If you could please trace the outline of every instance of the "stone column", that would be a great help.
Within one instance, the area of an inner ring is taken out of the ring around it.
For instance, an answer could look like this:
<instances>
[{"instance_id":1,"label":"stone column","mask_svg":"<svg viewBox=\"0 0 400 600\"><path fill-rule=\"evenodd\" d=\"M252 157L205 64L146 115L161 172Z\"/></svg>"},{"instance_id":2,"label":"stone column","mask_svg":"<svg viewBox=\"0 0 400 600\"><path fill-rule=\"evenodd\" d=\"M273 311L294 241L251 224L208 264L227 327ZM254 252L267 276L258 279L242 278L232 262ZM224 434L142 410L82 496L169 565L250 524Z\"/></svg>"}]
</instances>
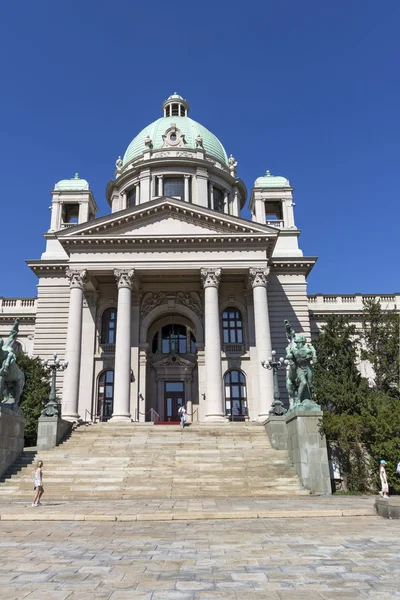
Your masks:
<instances>
[{"instance_id":1,"label":"stone column","mask_svg":"<svg viewBox=\"0 0 400 600\"><path fill-rule=\"evenodd\" d=\"M209 184L209 201L210 205L209 208L213 210L214 208L214 187L212 183L210 181Z\"/></svg>"},{"instance_id":2,"label":"stone column","mask_svg":"<svg viewBox=\"0 0 400 600\"><path fill-rule=\"evenodd\" d=\"M190 176L188 175L184 175L184 198L185 202L189 202L190 200L189 186L190 182Z\"/></svg>"},{"instance_id":3,"label":"stone column","mask_svg":"<svg viewBox=\"0 0 400 600\"><path fill-rule=\"evenodd\" d=\"M221 269L209 269L205 268L201 270L202 283L204 287L205 321L205 357L206 379L206 421L225 421L225 412L223 404L222 383L221 346L219 305L218 296L218 291L221 275Z\"/></svg>"},{"instance_id":4,"label":"stone column","mask_svg":"<svg viewBox=\"0 0 400 600\"><path fill-rule=\"evenodd\" d=\"M115 356L114 382L114 408L111 420L116 421L130 421L131 417L130 412L130 390L131 378L130 374L131 364L131 293L134 276L134 269L128 270L115 269L114 274L117 280L118 292L117 317Z\"/></svg>"},{"instance_id":5,"label":"stone column","mask_svg":"<svg viewBox=\"0 0 400 600\"><path fill-rule=\"evenodd\" d=\"M258 420L262 421L267 419L274 397L273 370L263 369L261 362L268 359L272 352L267 295L267 279L270 268L262 269L249 268L249 276L253 291L254 313L256 346L257 354L257 362L259 389L259 397Z\"/></svg>"},{"instance_id":6,"label":"stone column","mask_svg":"<svg viewBox=\"0 0 400 600\"><path fill-rule=\"evenodd\" d=\"M230 214L229 213L229 194L228 190L224 190L224 213Z\"/></svg>"},{"instance_id":7,"label":"stone column","mask_svg":"<svg viewBox=\"0 0 400 600\"><path fill-rule=\"evenodd\" d=\"M163 194L163 176L161 175L157 175L157 194L158 196L162 196Z\"/></svg>"},{"instance_id":8,"label":"stone column","mask_svg":"<svg viewBox=\"0 0 400 600\"><path fill-rule=\"evenodd\" d=\"M87 271L67 269L66 274L70 282L70 298L65 360L69 364L64 375L62 411L63 418L67 420L74 421L79 420L78 407L80 377L82 326L83 298L84 287L87 277Z\"/></svg>"},{"instance_id":9,"label":"stone column","mask_svg":"<svg viewBox=\"0 0 400 600\"><path fill-rule=\"evenodd\" d=\"M238 189L236 187L234 190L233 209L233 215L236 216L240 217L240 206Z\"/></svg>"}]
</instances>

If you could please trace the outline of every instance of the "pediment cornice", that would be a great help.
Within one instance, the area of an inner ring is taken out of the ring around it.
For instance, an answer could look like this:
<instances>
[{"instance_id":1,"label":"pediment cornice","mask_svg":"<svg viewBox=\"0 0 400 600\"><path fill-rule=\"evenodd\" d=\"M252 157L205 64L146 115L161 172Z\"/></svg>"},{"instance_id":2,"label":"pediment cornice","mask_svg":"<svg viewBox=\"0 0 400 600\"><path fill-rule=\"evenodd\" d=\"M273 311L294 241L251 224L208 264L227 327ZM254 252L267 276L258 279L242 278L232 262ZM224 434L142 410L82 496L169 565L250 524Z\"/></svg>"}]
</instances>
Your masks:
<instances>
[{"instance_id":1,"label":"pediment cornice","mask_svg":"<svg viewBox=\"0 0 400 600\"><path fill-rule=\"evenodd\" d=\"M128 233L140 237L140 228L156 221L171 218L196 225L215 234L246 235L270 237L277 238L280 233L276 228L256 223L237 217L223 213L219 213L203 207L171 198L162 198L99 218L83 224L70 227L55 233L61 243L67 238L98 237L116 237ZM168 236L167 232L163 237Z\"/></svg>"}]
</instances>

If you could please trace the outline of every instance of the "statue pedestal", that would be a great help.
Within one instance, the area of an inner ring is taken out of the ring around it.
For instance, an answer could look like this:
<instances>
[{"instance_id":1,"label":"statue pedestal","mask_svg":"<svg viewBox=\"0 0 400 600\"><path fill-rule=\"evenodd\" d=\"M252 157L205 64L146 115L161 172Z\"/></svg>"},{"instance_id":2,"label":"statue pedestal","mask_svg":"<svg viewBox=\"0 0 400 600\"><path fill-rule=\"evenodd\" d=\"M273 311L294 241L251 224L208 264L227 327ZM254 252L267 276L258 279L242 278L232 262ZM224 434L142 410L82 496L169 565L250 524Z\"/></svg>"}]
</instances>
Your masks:
<instances>
[{"instance_id":1,"label":"statue pedestal","mask_svg":"<svg viewBox=\"0 0 400 600\"><path fill-rule=\"evenodd\" d=\"M72 428L73 423L65 420L57 416L51 417L41 416L38 421L37 447L39 451L52 449L62 441Z\"/></svg>"},{"instance_id":2,"label":"statue pedestal","mask_svg":"<svg viewBox=\"0 0 400 600\"><path fill-rule=\"evenodd\" d=\"M24 446L24 433L25 419L21 410L17 405L0 403L0 477L18 457L23 450Z\"/></svg>"},{"instance_id":3,"label":"statue pedestal","mask_svg":"<svg viewBox=\"0 0 400 600\"><path fill-rule=\"evenodd\" d=\"M299 405L289 410L285 416L285 420L287 429L287 447L289 455L304 487L317 494L331 494L332 492L326 441L325 436L321 435L319 429L319 424L322 418L323 413L315 403L313 409L309 410L304 405Z\"/></svg>"}]
</instances>

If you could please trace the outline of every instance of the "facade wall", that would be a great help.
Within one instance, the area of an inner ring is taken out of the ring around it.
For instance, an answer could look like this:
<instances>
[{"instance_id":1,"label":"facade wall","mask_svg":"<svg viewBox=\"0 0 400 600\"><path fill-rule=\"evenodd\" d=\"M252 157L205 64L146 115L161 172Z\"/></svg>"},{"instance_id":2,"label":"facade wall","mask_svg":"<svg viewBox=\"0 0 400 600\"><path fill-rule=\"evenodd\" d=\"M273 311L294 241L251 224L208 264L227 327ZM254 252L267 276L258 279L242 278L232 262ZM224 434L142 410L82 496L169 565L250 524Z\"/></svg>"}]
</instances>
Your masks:
<instances>
[{"instance_id":1,"label":"facade wall","mask_svg":"<svg viewBox=\"0 0 400 600\"><path fill-rule=\"evenodd\" d=\"M68 280L63 277L40 277L38 285L38 293L33 352L34 356L38 356L42 359L51 359L55 352L61 360L65 358L65 348L68 322L69 300L70 291ZM62 393L63 373L57 373L57 396L61 397Z\"/></svg>"},{"instance_id":2,"label":"facade wall","mask_svg":"<svg viewBox=\"0 0 400 600\"><path fill-rule=\"evenodd\" d=\"M269 276L268 299L272 346L278 357L285 356L286 339L283 320L288 319L296 331L303 331L308 338L314 338L322 328L329 314L346 314L360 328L363 300L372 296L307 296L305 275L272 271ZM18 338L26 353L50 359L55 352L63 359L67 333L70 285L64 277L42 277L39 281L37 299L1 299L0 326L0 336L7 338L15 316L20 317L20 334ZM131 364L133 379L131 386L131 417L139 420L139 411L159 410L163 391L157 382L156 373L151 364L152 356L149 351L154 324L172 314L177 322L189 322L187 314L179 313L171 298L178 291L187 292L196 291L203 302L203 291L200 284L182 282L177 290L176 284L144 284L141 293L141 298L148 292L158 293L162 291L170 295L170 299L152 315L140 318L139 296L134 298L132 309L131 349ZM111 307L117 307L117 289L114 283L99 285L98 292L85 292L83 311L82 344L79 411L82 418L89 418L97 413L98 376L105 370L114 368L114 355L103 352L100 343L102 312ZM222 283L219 290L219 308L221 317L224 309L232 305L241 311L244 325L244 339L243 350L239 352L227 351L223 344L221 350L222 376L230 369L239 369L245 374L250 419L255 419L258 411L259 395L257 372L258 360L255 343L255 329L252 290L248 288L245 278ZM197 364L193 372L190 390L194 420L203 421L206 413L205 389L204 346L203 331L201 331L198 345ZM400 295L376 296L386 310L398 310L400 306ZM286 400L285 369L279 372L281 399ZM362 375L370 379L373 375L368 364L360 364ZM57 382L57 395L61 397L63 377L61 373ZM140 348L148 357L141 369ZM203 315L196 315L203 328ZM140 392L144 399L143 403L138 400Z\"/></svg>"}]
</instances>

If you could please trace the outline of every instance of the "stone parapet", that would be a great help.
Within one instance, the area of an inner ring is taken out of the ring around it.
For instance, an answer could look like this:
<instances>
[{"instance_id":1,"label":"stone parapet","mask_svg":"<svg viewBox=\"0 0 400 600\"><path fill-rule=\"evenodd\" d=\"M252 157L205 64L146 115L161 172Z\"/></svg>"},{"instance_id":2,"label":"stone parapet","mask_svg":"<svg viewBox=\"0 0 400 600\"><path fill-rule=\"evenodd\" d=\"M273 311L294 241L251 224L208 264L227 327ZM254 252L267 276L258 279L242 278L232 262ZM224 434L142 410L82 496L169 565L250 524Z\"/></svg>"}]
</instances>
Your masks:
<instances>
[{"instance_id":1,"label":"stone parapet","mask_svg":"<svg viewBox=\"0 0 400 600\"><path fill-rule=\"evenodd\" d=\"M288 436L285 416L280 416L271 414L267 419L264 425L265 425L266 432L273 448L280 450L287 450Z\"/></svg>"},{"instance_id":2,"label":"stone parapet","mask_svg":"<svg viewBox=\"0 0 400 600\"><path fill-rule=\"evenodd\" d=\"M400 497L378 497L375 502L375 508L378 515L384 518L389 519L400 519Z\"/></svg>"},{"instance_id":3,"label":"stone parapet","mask_svg":"<svg viewBox=\"0 0 400 600\"><path fill-rule=\"evenodd\" d=\"M59 417L50 417L40 416L38 423L37 445L38 451L47 450L54 448L63 440L72 428L73 423L65 420Z\"/></svg>"},{"instance_id":4,"label":"stone parapet","mask_svg":"<svg viewBox=\"0 0 400 600\"><path fill-rule=\"evenodd\" d=\"M25 420L22 412L19 407L12 408L12 405L0 404L0 475L1 477L11 464L15 461L22 451L24 447L24 434Z\"/></svg>"}]
</instances>

